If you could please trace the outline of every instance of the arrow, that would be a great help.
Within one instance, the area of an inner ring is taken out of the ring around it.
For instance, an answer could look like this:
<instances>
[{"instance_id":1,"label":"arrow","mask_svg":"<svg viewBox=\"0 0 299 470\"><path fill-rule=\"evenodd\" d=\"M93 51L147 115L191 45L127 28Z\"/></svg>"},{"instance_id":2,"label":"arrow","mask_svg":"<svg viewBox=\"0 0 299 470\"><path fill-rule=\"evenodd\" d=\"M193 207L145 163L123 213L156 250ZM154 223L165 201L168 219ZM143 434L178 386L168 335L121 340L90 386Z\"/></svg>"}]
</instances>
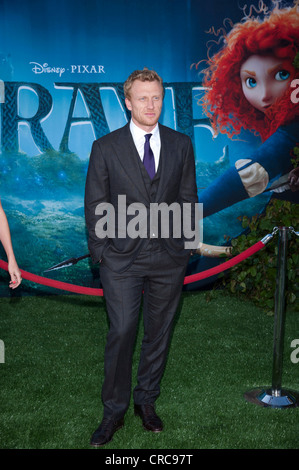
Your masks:
<instances>
[{"instance_id":1,"label":"arrow","mask_svg":"<svg viewBox=\"0 0 299 470\"><path fill-rule=\"evenodd\" d=\"M90 254L86 254L77 258L71 258L66 260L47 269L43 272L48 272L64 268L77 264L80 260L90 257Z\"/></svg>"}]
</instances>

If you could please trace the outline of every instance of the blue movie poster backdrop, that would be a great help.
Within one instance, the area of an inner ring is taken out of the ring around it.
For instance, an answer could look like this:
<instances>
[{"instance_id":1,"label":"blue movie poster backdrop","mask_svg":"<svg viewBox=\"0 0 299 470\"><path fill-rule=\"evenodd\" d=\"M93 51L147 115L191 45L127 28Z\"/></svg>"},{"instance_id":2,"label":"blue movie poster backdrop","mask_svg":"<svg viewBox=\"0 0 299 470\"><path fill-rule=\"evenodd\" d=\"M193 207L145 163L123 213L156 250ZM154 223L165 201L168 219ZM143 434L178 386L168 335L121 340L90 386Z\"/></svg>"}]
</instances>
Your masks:
<instances>
[{"instance_id":1,"label":"blue movie poster backdrop","mask_svg":"<svg viewBox=\"0 0 299 470\"><path fill-rule=\"evenodd\" d=\"M20 268L41 275L45 269L68 258L88 253L83 204L85 179L91 147L93 140L125 124L130 119L124 103L122 84L133 70L145 67L155 69L163 78L166 88L165 102L161 122L190 136L195 148L198 187L200 191L229 166L235 162L245 150L259 145L260 139L244 132L239 141L233 142L223 135L213 139L211 127L198 102L202 92L200 69L191 65L207 58L207 42L211 39L207 32L211 27L220 28L227 16L234 22L239 21L243 15L239 0L212 0L208 2L201 0L114 0L110 2L103 0L0 0L0 78L4 87L1 103L0 150L0 196L10 224L15 252ZM237 215L252 215L263 210L269 199L268 193L205 219L203 229L203 242L222 246L225 236L235 237L242 231ZM53 272L46 276L72 283L93 287L98 285L98 270L86 260L70 268ZM206 269L211 262L200 258L195 266L197 270ZM37 285L29 285L32 292L50 291ZM7 294L8 288L1 281L1 290ZM6 259L2 249L1 258Z\"/></svg>"}]
</instances>

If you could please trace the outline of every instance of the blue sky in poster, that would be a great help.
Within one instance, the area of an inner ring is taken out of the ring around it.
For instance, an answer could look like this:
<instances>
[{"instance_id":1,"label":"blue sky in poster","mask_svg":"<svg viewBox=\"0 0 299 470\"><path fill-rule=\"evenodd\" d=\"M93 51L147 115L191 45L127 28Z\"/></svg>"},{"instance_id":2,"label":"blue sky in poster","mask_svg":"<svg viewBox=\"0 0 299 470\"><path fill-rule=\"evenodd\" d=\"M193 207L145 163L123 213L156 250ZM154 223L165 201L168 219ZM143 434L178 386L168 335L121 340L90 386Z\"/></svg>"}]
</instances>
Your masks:
<instances>
[{"instance_id":1,"label":"blue sky in poster","mask_svg":"<svg viewBox=\"0 0 299 470\"><path fill-rule=\"evenodd\" d=\"M65 72L63 79L70 80L70 66L78 64L102 64L106 73L100 78L106 81L124 81L132 70L145 66L156 69L163 77L165 81L192 81L197 78L195 71L190 71L190 65L206 56L205 42L210 38L205 33L211 26L220 27L224 18L229 17L236 21L243 16L237 0L226 2L219 0L206 1L200 0L152 0L148 2L141 0L88 0L84 2L77 0L1 0L0 29L0 50L5 54L10 53L14 69L14 80L39 81L45 83L53 77L33 77L30 61L42 64L47 63L51 66L69 68L69 72ZM81 74L79 80L90 80L87 74Z\"/></svg>"}]
</instances>

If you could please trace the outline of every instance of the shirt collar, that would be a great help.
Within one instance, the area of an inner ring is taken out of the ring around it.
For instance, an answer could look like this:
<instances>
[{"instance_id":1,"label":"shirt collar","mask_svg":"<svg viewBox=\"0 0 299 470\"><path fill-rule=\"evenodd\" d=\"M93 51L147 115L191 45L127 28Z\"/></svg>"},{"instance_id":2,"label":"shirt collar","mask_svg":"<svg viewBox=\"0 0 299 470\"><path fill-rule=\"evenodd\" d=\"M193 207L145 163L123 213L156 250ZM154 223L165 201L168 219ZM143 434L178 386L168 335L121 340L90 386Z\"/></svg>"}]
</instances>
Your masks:
<instances>
[{"instance_id":1,"label":"shirt collar","mask_svg":"<svg viewBox=\"0 0 299 470\"><path fill-rule=\"evenodd\" d=\"M134 123L132 119L131 118L130 125L130 129L134 139L144 139L144 135L148 134L148 132L145 131L139 127ZM153 130L150 133L151 133L153 137L159 135L159 127L158 123L157 123Z\"/></svg>"}]
</instances>

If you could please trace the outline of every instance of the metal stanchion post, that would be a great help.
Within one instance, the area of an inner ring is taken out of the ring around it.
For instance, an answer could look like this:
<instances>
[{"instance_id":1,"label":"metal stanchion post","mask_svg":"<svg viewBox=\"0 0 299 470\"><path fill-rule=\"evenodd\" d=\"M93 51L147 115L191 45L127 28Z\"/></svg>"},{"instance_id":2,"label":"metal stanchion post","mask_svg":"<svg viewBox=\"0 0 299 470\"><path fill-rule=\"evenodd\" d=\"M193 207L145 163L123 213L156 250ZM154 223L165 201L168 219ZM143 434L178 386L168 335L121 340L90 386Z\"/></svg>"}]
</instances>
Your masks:
<instances>
[{"instance_id":1,"label":"metal stanchion post","mask_svg":"<svg viewBox=\"0 0 299 470\"><path fill-rule=\"evenodd\" d=\"M244 396L247 401L266 407L278 408L293 407L299 406L299 393L294 391L281 388L282 384L283 347L284 341L285 311L285 287L286 277L287 255L287 247L289 230L293 229L289 227L279 227L278 253L275 298L274 338L273 353L272 388L258 388L245 393Z\"/></svg>"}]
</instances>

